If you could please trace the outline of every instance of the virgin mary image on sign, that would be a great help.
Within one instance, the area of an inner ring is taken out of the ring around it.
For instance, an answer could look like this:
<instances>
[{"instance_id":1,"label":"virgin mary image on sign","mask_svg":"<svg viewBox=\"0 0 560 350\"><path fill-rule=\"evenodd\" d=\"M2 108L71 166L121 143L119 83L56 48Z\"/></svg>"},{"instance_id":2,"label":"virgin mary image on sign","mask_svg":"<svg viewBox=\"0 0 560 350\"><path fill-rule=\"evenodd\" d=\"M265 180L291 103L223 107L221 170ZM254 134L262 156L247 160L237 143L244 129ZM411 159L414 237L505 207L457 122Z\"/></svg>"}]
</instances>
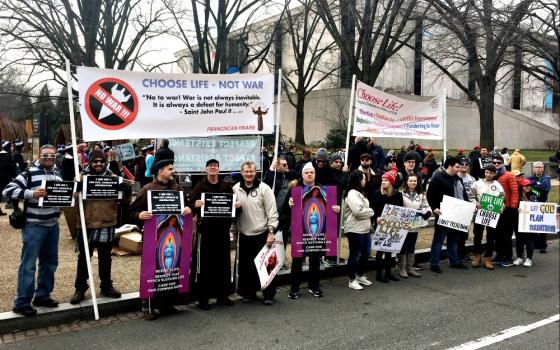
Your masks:
<instances>
[{"instance_id":1,"label":"virgin mary image on sign","mask_svg":"<svg viewBox=\"0 0 560 350\"><path fill-rule=\"evenodd\" d=\"M303 242L304 252L310 252L317 251L324 248L326 223L326 188L318 186L311 187L303 187L302 202L303 213L302 217L303 221Z\"/></svg>"}]
</instances>

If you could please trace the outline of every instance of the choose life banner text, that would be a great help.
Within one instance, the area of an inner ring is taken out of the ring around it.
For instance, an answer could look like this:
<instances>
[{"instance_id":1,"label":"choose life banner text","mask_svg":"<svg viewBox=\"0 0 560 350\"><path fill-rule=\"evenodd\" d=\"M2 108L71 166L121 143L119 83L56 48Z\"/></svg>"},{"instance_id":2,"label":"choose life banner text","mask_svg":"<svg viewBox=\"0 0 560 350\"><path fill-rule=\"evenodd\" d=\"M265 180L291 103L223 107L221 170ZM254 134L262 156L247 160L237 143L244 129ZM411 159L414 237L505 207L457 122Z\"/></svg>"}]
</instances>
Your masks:
<instances>
[{"instance_id":1,"label":"choose life banner text","mask_svg":"<svg viewBox=\"0 0 560 350\"><path fill-rule=\"evenodd\" d=\"M440 97L436 97L428 101L422 102L407 100L380 91L361 82L357 82L355 99L354 136L385 137L416 139L443 140L443 114L443 104Z\"/></svg>"},{"instance_id":2,"label":"choose life banner text","mask_svg":"<svg viewBox=\"0 0 560 350\"><path fill-rule=\"evenodd\" d=\"M84 141L147 138L158 137L207 136L241 134L269 134L274 132L274 76L270 74L231 74L227 75L173 74L124 71L84 67L78 67L79 100Z\"/></svg>"},{"instance_id":3,"label":"choose life banner text","mask_svg":"<svg viewBox=\"0 0 560 350\"><path fill-rule=\"evenodd\" d=\"M381 223L377 225L376 230L372 237L371 247L373 250L394 253L400 252L409 230L414 219L417 215L417 210L393 205L386 204L380 217L381 219Z\"/></svg>"},{"instance_id":4,"label":"choose life banner text","mask_svg":"<svg viewBox=\"0 0 560 350\"><path fill-rule=\"evenodd\" d=\"M494 228L496 228L500 216L500 212L504 205L504 198L483 193L481 197L480 203L481 207L477 212L475 219L475 223Z\"/></svg>"}]
</instances>

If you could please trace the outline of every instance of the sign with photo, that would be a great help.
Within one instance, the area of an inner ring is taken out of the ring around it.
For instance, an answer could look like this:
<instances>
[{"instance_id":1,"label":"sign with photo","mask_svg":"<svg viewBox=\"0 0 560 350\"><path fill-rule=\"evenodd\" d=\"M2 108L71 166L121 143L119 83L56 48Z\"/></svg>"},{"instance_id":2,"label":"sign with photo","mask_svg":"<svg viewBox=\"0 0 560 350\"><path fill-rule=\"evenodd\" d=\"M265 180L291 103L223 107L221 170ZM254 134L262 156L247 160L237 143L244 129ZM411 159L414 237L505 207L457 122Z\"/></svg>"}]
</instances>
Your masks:
<instances>
[{"instance_id":1,"label":"sign with photo","mask_svg":"<svg viewBox=\"0 0 560 350\"><path fill-rule=\"evenodd\" d=\"M134 147L135 146L131 143L124 143L126 144L122 144L114 146L113 148L116 152L118 158L121 162L129 160L135 159L136 155Z\"/></svg>"},{"instance_id":2,"label":"sign with photo","mask_svg":"<svg viewBox=\"0 0 560 350\"><path fill-rule=\"evenodd\" d=\"M176 214L180 215L184 208L184 200L183 191L163 190L148 190L148 211L155 215L160 214Z\"/></svg>"},{"instance_id":3,"label":"sign with photo","mask_svg":"<svg viewBox=\"0 0 560 350\"><path fill-rule=\"evenodd\" d=\"M267 288L284 264L285 260L285 249L282 235L282 231L278 231L275 235L274 243L269 248L265 243L265 245L254 260L261 284L261 289Z\"/></svg>"},{"instance_id":4,"label":"sign with photo","mask_svg":"<svg viewBox=\"0 0 560 350\"><path fill-rule=\"evenodd\" d=\"M47 190L47 196L39 198L38 203L40 207L73 207L75 203L75 199L73 195L77 190L77 182L71 181L58 181L42 180L41 187Z\"/></svg>"},{"instance_id":5,"label":"sign with photo","mask_svg":"<svg viewBox=\"0 0 560 350\"><path fill-rule=\"evenodd\" d=\"M122 177L112 176L106 176L84 175L83 178L83 198L87 200L116 199L122 199L122 192L118 190L121 182L122 184L123 179Z\"/></svg>"}]
</instances>

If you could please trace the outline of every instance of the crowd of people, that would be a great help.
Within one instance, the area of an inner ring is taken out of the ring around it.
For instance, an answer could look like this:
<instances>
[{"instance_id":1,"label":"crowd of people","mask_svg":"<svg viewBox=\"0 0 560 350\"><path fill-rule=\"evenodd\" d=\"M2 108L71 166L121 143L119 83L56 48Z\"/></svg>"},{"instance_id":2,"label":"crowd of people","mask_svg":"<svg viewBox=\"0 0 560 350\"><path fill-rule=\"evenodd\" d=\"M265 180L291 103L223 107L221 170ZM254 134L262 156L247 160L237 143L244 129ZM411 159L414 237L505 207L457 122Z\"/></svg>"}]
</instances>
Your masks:
<instances>
[{"instance_id":1,"label":"crowd of people","mask_svg":"<svg viewBox=\"0 0 560 350\"><path fill-rule=\"evenodd\" d=\"M543 162L533 162L531 174L522 174L522 167L527 161L518 148L510 155L507 149L475 147L467 156L462 148L455 154L447 153L445 160L437 160L431 148L424 149L413 142L396 153L392 150L387 152L374 140L357 137L351 150L328 153L327 149L305 150L297 161L295 146L273 159L267 159L267 169L259 176L256 164L248 160L242 164L239 173L226 179L220 175L220 162L215 159L207 159L204 176L188 196L185 191L185 215L193 214L196 220L191 267L191 278L200 310L211 310L210 300L215 297L217 304L232 306L231 293L238 292L244 304L255 301L261 285L253 260L263 246L273 244L276 231L282 231L284 244L288 247L294 202L290 194L290 187L336 186L337 192L336 204L325 209L337 215L349 244L348 266L348 288L359 290L373 283L367 276L368 260L372 253L371 234L381 222L383 207L388 204L414 209L421 220L435 219L429 266L434 273L442 273L440 262L442 246L446 240L449 267L457 270L482 267L491 271L496 264L503 267L515 265L532 266L535 248L546 253L546 235L517 232L518 209L520 201L547 202L552 179L545 174ZM118 299L121 295L111 281L111 252L116 228L125 223L133 223L140 227L154 215L148 210L147 197L149 190L183 190L173 170L174 154L164 138L156 151L153 142L141 148L136 159L120 164L111 146L104 143L77 146L81 174L76 178L71 146L42 145L38 160L28 165L21 155L21 142L4 143L0 158L0 192L18 208L17 200L23 200L27 220L22 232L22 255L17 277L18 284L13 311L26 316L36 315L35 306L58 307L58 301L51 299L58 260L59 208L43 208L38 205L39 199L47 195L41 180L80 180L82 175L121 176L133 175L118 188L124 195L122 199L84 200L84 210L90 259L94 248L98 250L101 295ZM503 197L504 205L496 228L475 224L473 254L469 256L465 244L469 234L437 224L441 213L440 205L444 196L475 203L478 210L483 193ZM381 283L422 276L422 267L415 263L415 249L420 227L410 228L399 254L377 251L375 280ZM308 259L308 291L314 297L324 297L320 281L320 266L335 263L318 251L292 260L288 298L295 300L301 297L303 262ZM203 218L200 214L203 193L234 193L237 199L235 206L238 210L234 218ZM176 312L177 293L168 290L142 302L146 320ZM69 303L78 304L84 300L88 285L85 253L82 240L78 238L75 292ZM238 243L235 288L232 282L230 254L230 233ZM76 209L65 208L64 213L71 232L81 233ZM262 292L264 305L273 305L277 294L274 279ZM512 241L514 232L516 239L516 255L514 260ZM132 190L136 182L140 185L133 201ZM486 245L481 244L486 231ZM38 260L37 287L35 277Z\"/></svg>"}]
</instances>

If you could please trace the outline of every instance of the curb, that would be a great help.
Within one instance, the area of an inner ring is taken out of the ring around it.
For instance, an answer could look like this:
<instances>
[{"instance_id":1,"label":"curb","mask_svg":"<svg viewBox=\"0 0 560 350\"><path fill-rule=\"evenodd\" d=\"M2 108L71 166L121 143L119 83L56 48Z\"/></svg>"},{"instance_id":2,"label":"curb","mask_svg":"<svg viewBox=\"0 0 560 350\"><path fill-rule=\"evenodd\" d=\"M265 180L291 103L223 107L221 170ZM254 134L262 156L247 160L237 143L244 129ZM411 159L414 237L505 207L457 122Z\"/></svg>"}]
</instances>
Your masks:
<instances>
[{"instance_id":1,"label":"curb","mask_svg":"<svg viewBox=\"0 0 560 350\"><path fill-rule=\"evenodd\" d=\"M78 321L89 321L94 320L93 308L91 299L87 299L78 305L72 305L68 303L62 303L55 309L41 307L37 308L38 312L36 316L29 318L10 312L12 311L0 313L0 334L23 331L53 326ZM123 294L120 299L102 298L98 298L98 308L100 317L106 317L122 313L137 311L141 310L141 303L138 292ZM346 275L347 271L346 263L325 268L321 267L321 278L327 278ZM290 270L280 270L276 278L277 286L290 285ZM430 248L415 250L416 262L420 263L429 261L430 255ZM367 267L369 271L375 269L375 260L370 257ZM447 256L447 247L444 245L442 249L441 258L443 261ZM472 252L473 244L471 243L466 245L467 251ZM307 279L308 271L303 271L303 280ZM557 235L552 239L558 239Z\"/></svg>"}]
</instances>

